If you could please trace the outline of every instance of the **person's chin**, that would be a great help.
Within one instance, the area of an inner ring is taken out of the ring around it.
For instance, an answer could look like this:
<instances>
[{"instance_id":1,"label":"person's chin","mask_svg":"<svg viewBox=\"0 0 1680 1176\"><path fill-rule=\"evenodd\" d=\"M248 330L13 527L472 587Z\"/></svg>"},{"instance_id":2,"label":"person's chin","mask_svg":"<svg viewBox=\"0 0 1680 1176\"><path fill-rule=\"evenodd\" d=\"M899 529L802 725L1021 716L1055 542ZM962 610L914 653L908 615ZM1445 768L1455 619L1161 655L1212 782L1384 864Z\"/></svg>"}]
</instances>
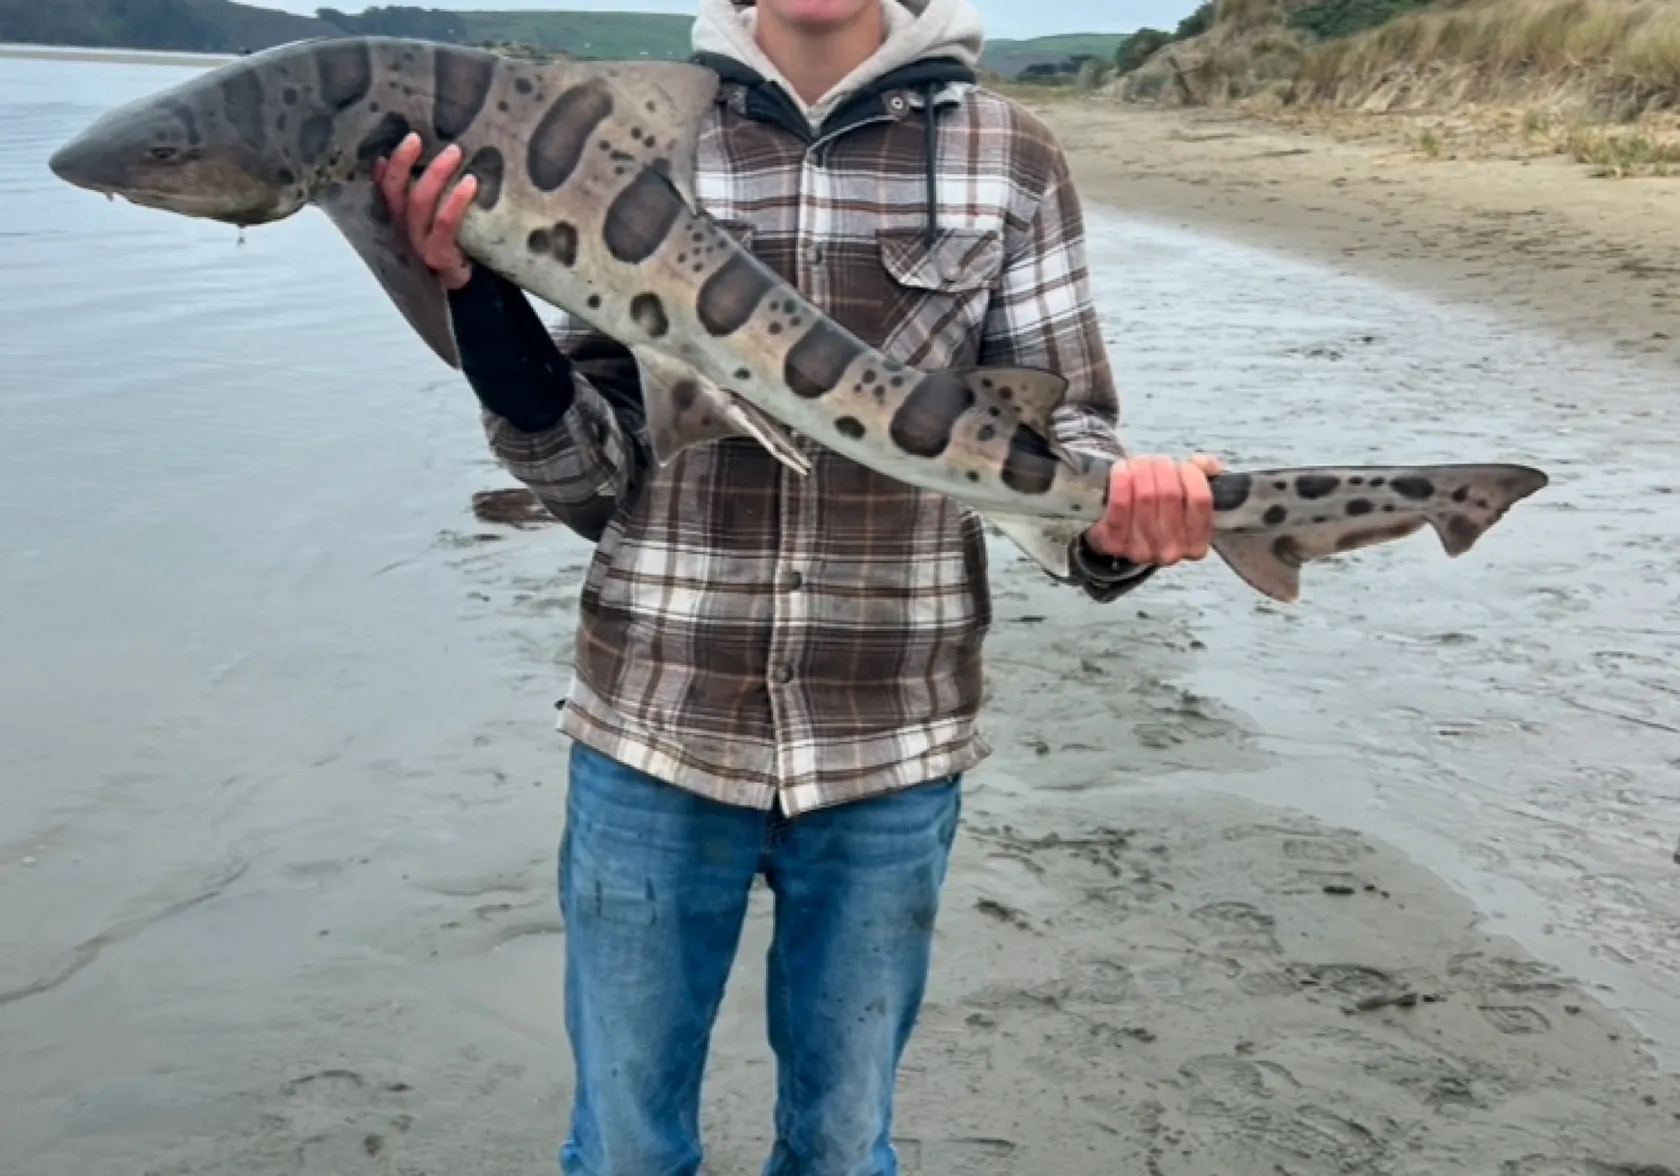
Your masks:
<instances>
[{"instance_id":1,"label":"person's chin","mask_svg":"<svg viewBox=\"0 0 1680 1176\"><path fill-rule=\"evenodd\" d=\"M761 7L774 7L778 15L790 24L812 31L820 31L842 26L856 19L881 0L774 0L770 3L760 0Z\"/></svg>"}]
</instances>

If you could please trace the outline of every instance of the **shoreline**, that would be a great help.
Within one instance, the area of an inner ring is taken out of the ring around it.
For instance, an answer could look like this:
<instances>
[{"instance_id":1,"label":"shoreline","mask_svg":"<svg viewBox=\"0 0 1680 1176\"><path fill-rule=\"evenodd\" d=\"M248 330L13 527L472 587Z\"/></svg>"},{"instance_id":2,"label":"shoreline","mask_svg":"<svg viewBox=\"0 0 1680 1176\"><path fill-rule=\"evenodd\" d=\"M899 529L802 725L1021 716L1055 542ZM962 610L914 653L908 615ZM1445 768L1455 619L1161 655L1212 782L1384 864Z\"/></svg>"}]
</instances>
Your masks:
<instances>
[{"instance_id":1,"label":"shoreline","mask_svg":"<svg viewBox=\"0 0 1680 1176\"><path fill-rule=\"evenodd\" d=\"M207 68L238 60L237 55L208 54L183 51L93 48L15 43L2 43L0 47L0 59L57 61L81 63L126 64L177 66L201 65Z\"/></svg>"}]
</instances>

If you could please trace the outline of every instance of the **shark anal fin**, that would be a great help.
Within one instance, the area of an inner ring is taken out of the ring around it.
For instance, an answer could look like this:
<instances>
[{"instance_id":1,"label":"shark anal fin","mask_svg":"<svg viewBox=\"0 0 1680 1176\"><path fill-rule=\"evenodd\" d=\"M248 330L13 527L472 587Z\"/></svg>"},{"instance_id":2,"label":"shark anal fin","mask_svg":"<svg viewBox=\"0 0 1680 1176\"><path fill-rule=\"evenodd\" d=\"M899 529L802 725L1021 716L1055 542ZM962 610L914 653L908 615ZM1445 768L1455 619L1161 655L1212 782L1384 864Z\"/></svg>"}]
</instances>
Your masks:
<instances>
[{"instance_id":1,"label":"shark anal fin","mask_svg":"<svg viewBox=\"0 0 1680 1176\"><path fill-rule=\"evenodd\" d=\"M644 346L631 348L639 366L649 438L656 462L663 467L689 447L732 437L753 437L781 462L801 475L810 474L809 460L771 420L752 405L724 391L685 364Z\"/></svg>"},{"instance_id":2,"label":"shark anal fin","mask_svg":"<svg viewBox=\"0 0 1680 1176\"><path fill-rule=\"evenodd\" d=\"M405 319L428 346L450 367L459 369L461 362L451 323L446 294L436 276L412 248L402 224L385 215L383 199L371 179L341 185L329 196L320 197L317 203L369 269Z\"/></svg>"},{"instance_id":3,"label":"shark anal fin","mask_svg":"<svg viewBox=\"0 0 1680 1176\"><path fill-rule=\"evenodd\" d=\"M1215 535L1211 548L1248 584L1265 595L1289 604L1299 598L1300 569L1310 562L1407 537L1427 525L1428 519L1417 515L1397 517L1358 527L1342 521L1293 529Z\"/></svg>"}]
</instances>

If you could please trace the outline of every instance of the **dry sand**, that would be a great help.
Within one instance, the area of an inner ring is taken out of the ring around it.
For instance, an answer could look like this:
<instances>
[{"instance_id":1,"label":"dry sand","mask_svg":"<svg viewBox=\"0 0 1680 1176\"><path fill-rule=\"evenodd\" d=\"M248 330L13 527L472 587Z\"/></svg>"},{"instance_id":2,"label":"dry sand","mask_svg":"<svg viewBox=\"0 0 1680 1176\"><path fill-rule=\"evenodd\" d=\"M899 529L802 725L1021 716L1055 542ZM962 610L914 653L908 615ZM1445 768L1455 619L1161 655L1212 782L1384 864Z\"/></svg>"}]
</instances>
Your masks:
<instances>
[{"instance_id":1,"label":"dry sand","mask_svg":"<svg viewBox=\"0 0 1680 1176\"><path fill-rule=\"evenodd\" d=\"M1489 306L1569 339L1612 343L1628 353L1680 359L1680 181L1651 178L1607 179L1566 158L1429 159L1411 143L1418 121L1367 119L1315 126L1263 121L1223 111L1156 110L1103 102L1027 101L1063 138L1084 197L1135 214L1213 230L1461 302Z\"/></svg>"},{"instance_id":2,"label":"dry sand","mask_svg":"<svg viewBox=\"0 0 1680 1176\"><path fill-rule=\"evenodd\" d=\"M1173 683L1172 661L1199 638L1185 623L1142 619L1126 626L1018 562L998 566L988 728L998 755L971 779L924 1020L905 1064L898 1133L903 1172L942 1176L1671 1176L1680 1171L1680 1082L1657 1071L1640 1036L1582 983L1544 967L1427 871L1360 835L1231 796L1169 789L1187 764L1238 776L1255 755L1238 720ZM568 1086L558 1007L559 937L550 835L530 832L556 820L555 748L512 721L447 770L495 784L385 780L421 815L442 810L407 790L444 789L455 819L426 823L399 804L372 829L338 828L303 862L265 853L262 843L180 892L136 894L132 915L1 994L6 1176L552 1174ZM1665 309L1680 257L1679 186L1590 182L1569 168L1426 165L1217 117L1060 108L1049 113L1070 147L1087 200L1236 232L1478 302L1499 299L1553 327L1671 356ZM769 906L760 890L713 1048L705 1120L711 1174L753 1176L764 1156L774 1086L760 1008ZM575 589L556 582L549 548L543 580L484 586L541 621L539 691L563 660ZM481 499L491 549L550 539L504 498ZM1116 732L1132 779L1162 781L1162 791L1080 787L1079 774L1113 758ZM152 1077L84 1096L77 1082L105 1051ZM213 901L234 885L248 887L240 905ZM92 966L120 945L122 966ZM300 963L298 940L320 945Z\"/></svg>"}]
</instances>

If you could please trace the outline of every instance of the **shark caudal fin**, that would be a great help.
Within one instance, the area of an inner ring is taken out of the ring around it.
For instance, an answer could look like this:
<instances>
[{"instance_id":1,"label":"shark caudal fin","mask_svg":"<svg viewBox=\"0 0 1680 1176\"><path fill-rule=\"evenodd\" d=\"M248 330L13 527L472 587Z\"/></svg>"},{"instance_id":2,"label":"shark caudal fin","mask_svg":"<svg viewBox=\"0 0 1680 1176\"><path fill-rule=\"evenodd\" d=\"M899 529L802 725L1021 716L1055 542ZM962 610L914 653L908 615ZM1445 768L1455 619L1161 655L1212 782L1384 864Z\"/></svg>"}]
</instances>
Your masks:
<instances>
[{"instance_id":1,"label":"shark caudal fin","mask_svg":"<svg viewBox=\"0 0 1680 1176\"><path fill-rule=\"evenodd\" d=\"M1213 550L1246 583L1268 597L1290 604L1299 598L1301 568L1308 563L1409 536L1427 526L1434 528L1449 558L1464 554L1517 503L1550 484L1546 474L1530 467L1498 464L1281 470L1219 475L1213 481L1216 511Z\"/></svg>"}]
</instances>

